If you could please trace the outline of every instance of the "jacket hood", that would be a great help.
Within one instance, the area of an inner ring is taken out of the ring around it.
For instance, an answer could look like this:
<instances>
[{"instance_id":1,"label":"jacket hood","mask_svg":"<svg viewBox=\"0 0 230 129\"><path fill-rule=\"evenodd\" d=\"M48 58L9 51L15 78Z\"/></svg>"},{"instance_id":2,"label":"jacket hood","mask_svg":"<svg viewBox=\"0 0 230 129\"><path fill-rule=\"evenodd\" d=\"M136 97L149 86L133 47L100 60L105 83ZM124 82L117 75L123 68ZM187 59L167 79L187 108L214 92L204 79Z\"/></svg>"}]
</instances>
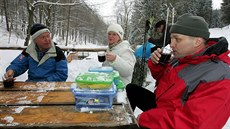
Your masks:
<instances>
[{"instance_id":1,"label":"jacket hood","mask_svg":"<svg viewBox=\"0 0 230 129\"><path fill-rule=\"evenodd\" d=\"M221 37L219 38L211 38L208 40L208 44L209 46L206 50L203 55L210 55L212 54L219 55L228 51L228 43L226 39L227 38Z\"/></svg>"}]
</instances>

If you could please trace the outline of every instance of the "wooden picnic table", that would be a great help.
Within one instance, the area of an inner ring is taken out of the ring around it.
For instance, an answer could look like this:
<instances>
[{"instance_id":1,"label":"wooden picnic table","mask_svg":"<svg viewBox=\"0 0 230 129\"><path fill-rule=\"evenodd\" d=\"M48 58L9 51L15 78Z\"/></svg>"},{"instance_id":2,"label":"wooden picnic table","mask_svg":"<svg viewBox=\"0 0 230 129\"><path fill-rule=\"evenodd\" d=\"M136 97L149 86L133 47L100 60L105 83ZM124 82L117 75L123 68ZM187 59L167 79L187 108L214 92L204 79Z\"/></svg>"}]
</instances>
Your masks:
<instances>
[{"instance_id":1,"label":"wooden picnic table","mask_svg":"<svg viewBox=\"0 0 230 129\"><path fill-rule=\"evenodd\" d=\"M56 129L58 128L65 129L65 128L72 129L131 129L138 128L133 113L130 108L127 104L119 103L114 103L112 109L107 110L103 111L85 112L78 112L75 108L75 100L70 88L73 82L15 82L14 87L12 88L4 88L2 82L0 82L0 128L51 128Z\"/></svg>"}]
</instances>

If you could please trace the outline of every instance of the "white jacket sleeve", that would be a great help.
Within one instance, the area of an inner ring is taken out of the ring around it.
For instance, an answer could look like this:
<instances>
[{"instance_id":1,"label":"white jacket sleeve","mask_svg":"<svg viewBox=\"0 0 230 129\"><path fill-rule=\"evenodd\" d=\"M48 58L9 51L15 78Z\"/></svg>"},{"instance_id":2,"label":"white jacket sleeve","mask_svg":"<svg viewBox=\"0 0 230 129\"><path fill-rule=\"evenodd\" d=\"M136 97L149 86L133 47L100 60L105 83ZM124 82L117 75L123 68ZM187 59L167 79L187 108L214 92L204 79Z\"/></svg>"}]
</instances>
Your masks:
<instances>
[{"instance_id":1,"label":"white jacket sleeve","mask_svg":"<svg viewBox=\"0 0 230 129\"><path fill-rule=\"evenodd\" d=\"M109 64L115 68L113 69L116 69L119 73L122 77L123 75L123 77L132 75L134 68L135 62L136 64L136 59L134 55L132 50L127 48L128 49L123 49L122 52L118 53L114 62L112 62Z\"/></svg>"}]
</instances>

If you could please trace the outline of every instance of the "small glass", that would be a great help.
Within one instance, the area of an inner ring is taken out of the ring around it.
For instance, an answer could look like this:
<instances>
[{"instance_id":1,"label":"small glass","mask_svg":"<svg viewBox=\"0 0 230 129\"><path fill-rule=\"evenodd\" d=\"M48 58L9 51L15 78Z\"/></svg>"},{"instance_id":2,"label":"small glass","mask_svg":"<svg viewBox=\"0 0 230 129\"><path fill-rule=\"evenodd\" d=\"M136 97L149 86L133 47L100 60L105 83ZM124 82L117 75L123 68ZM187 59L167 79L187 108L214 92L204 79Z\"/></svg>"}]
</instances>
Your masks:
<instances>
[{"instance_id":1,"label":"small glass","mask_svg":"<svg viewBox=\"0 0 230 129\"><path fill-rule=\"evenodd\" d=\"M3 84L5 88L12 88L14 85L14 78L13 77L9 77L11 78L3 79Z\"/></svg>"},{"instance_id":2,"label":"small glass","mask_svg":"<svg viewBox=\"0 0 230 129\"><path fill-rule=\"evenodd\" d=\"M162 47L162 51L161 56L159 62L159 63L163 65L169 61L171 57L171 52L173 51L169 48L164 47L163 49Z\"/></svg>"},{"instance_id":3,"label":"small glass","mask_svg":"<svg viewBox=\"0 0 230 129\"><path fill-rule=\"evenodd\" d=\"M96 54L98 54L98 60L99 62L103 62L107 59L105 58L106 52L104 51L100 51Z\"/></svg>"}]
</instances>

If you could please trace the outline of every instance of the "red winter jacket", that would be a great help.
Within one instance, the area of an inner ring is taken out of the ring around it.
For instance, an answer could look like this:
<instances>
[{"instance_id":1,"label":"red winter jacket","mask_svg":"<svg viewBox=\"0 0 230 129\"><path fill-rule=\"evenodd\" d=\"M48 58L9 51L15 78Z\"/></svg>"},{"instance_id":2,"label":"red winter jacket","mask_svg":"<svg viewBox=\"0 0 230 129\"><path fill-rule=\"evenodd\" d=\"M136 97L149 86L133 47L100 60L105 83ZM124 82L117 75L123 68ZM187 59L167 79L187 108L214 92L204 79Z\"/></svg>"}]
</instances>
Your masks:
<instances>
[{"instance_id":1,"label":"red winter jacket","mask_svg":"<svg viewBox=\"0 0 230 129\"><path fill-rule=\"evenodd\" d=\"M142 127L154 129L173 129L171 128L180 129L220 129L224 126L228 119L230 115L230 66L229 68L230 61L227 40L224 38L220 38L218 42L212 45L195 57L188 56L182 59L172 61L171 64L167 64L166 66L156 65L153 64L150 59L148 63L152 76L158 81L158 85L155 91L156 98L157 108L151 109L142 113L139 118L139 125Z\"/></svg>"}]
</instances>

